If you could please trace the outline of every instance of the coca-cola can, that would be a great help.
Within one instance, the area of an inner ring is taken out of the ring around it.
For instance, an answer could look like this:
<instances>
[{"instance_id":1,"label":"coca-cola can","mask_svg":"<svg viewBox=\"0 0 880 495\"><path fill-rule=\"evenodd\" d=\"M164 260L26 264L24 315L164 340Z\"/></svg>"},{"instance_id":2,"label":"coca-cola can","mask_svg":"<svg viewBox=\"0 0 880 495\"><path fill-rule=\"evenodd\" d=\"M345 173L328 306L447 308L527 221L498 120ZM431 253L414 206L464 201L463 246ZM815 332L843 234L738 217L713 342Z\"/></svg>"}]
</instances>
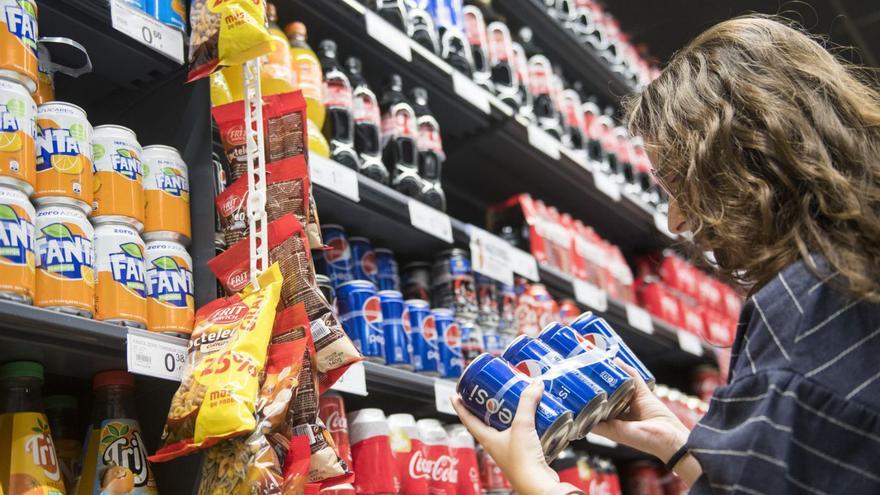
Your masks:
<instances>
[{"instance_id":1,"label":"coca-cola can","mask_svg":"<svg viewBox=\"0 0 880 495\"><path fill-rule=\"evenodd\" d=\"M352 412L347 415L351 445L352 464L355 476L354 485L359 495L393 495L399 492L400 485L390 444L390 430L385 416L382 410L374 408L368 408Z\"/></svg>"},{"instance_id":2,"label":"coca-cola can","mask_svg":"<svg viewBox=\"0 0 880 495\"><path fill-rule=\"evenodd\" d=\"M484 490L487 494L492 494L505 495L512 493L512 487L509 481L501 469L494 460L482 446L477 444L476 451L480 472L481 483Z\"/></svg>"},{"instance_id":3,"label":"coca-cola can","mask_svg":"<svg viewBox=\"0 0 880 495\"><path fill-rule=\"evenodd\" d=\"M422 440L430 474L429 481L429 490L432 495L456 495L457 485L457 462L451 454L449 446L449 436L438 420L434 419L419 419L416 424Z\"/></svg>"},{"instance_id":4,"label":"coca-cola can","mask_svg":"<svg viewBox=\"0 0 880 495\"><path fill-rule=\"evenodd\" d=\"M460 424L454 424L446 427L450 441L449 445L451 454L456 461L457 471L457 495L482 495L482 486L478 464L476 456L474 439L464 426Z\"/></svg>"},{"instance_id":5,"label":"coca-cola can","mask_svg":"<svg viewBox=\"0 0 880 495\"><path fill-rule=\"evenodd\" d=\"M391 448L395 458L398 476L401 482L401 493L409 495L425 495L429 493L430 466L425 456L424 447L414 417L410 414L393 414L388 416L388 422L390 430Z\"/></svg>"},{"instance_id":6,"label":"coca-cola can","mask_svg":"<svg viewBox=\"0 0 880 495\"><path fill-rule=\"evenodd\" d=\"M343 398L340 394L332 391L328 391L321 396L319 404L319 416L326 426L331 435L336 446L338 454L348 467L352 467L352 460L349 431L348 426Z\"/></svg>"}]
</instances>

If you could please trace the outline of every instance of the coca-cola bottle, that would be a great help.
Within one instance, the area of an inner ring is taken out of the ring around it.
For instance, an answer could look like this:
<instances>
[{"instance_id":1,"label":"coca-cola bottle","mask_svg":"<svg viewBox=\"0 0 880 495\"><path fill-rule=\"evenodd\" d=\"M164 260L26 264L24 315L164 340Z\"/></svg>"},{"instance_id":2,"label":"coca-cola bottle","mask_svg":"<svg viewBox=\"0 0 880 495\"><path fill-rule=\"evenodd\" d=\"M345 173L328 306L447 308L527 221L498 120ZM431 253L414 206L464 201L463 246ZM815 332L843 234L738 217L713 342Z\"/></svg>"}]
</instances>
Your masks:
<instances>
[{"instance_id":1,"label":"coca-cola bottle","mask_svg":"<svg viewBox=\"0 0 880 495\"><path fill-rule=\"evenodd\" d=\"M418 155L418 171L423 183L419 198L421 202L445 212L446 204L445 194L441 186L442 166L445 160L439 125L428 107L428 94L424 88L417 87L412 89L410 96L417 119L418 133L417 143Z\"/></svg>"},{"instance_id":2,"label":"coca-cola bottle","mask_svg":"<svg viewBox=\"0 0 880 495\"><path fill-rule=\"evenodd\" d=\"M610 174L615 175L621 174L622 170L619 160L617 150L618 146L614 134L615 123L612 116L614 111L612 107L608 106L604 110L603 114L598 118L598 131L600 140L606 157L607 167L605 171Z\"/></svg>"},{"instance_id":3,"label":"coca-cola bottle","mask_svg":"<svg viewBox=\"0 0 880 495\"><path fill-rule=\"evenodd\" d=\"M478 462L476 456L474 439L464 426L460 424L454 424L446 427L450 440L450 452L456 461L457 481L457 495L482 495L483 490Z\"/></svg>"},{"instance_id":4,"label":"coca-cola bottle","mask_svg":"<svg viewBox=\"0 0 880 495\"><path fill-rule=\"evenodd\" d=\"M345 63L352 89L352 114L355 131L354 140L355 148L360 159L360 172L370 178L384 184L389 183L389 174L382 161L381 132L381 117L379 104L376 96L367 84L362 72L362 64L359 58L349 57Z\"/></svg>"},{"instance_id":5,"label":"coca-cola bottle","mask_svg":"<svg viewBox=\"0 0 880 495\"><path fill-rule=\"evenodd\" d=\"M393 414L388 416L388 422L390 430L390 443L397 467L398 476L401 481L401 493L409 495L427 495L429 490L430 466L425 456L424 447L414 417L410 414Z\"/></svg>"},{"instance_id":6,"label":"coca-cola bottle","mask_svg":"<svg viewBox=\"0 0 880 495\"><path fill-rule=\"evenodd\" d=\"M416 424L423 443L430 473L429 484L429 490L432 495L456 495L458 477L456 460L451 454L448 434L437 419L419 419Z\"/></svg>"},{"instance_id":7,"label":"coca-cola bottle","mask_svg":"<svg viewBox=\"0 0 880 495\"><path fill-rule=\"evenodd\" d=\"M462 12L463 8L461 0L419 0L419 4L423 6L433 18L435 26L439 34L440 52L441 57L449 63L452 67L470 77L473 69L473 61L469 44L464 32L464 25Z\"/></svg>"},{"instance_id":8,"label":"coca-cola bottle","mask_svg":"<svg viewBox=\"0 0 880 495\"><path fill-rule=\"evenodd\" d=\"M628 131L622 126L618 126L613 129L613 133L616 143L616 149L619 179L617 180L623 184L627 184L627 187L632 187L635 181L635 176L631 158L631 146Z\"/></svg>"},{"instance_id":9,"label":"coca-cola bottle","mask_svg":"<svg viewBox=\"0 0 880 495\"><path fill-rule=\"evenodd\" d=\"M562 99L561 104L563 116L566 122L567 136L564 143L574 150L580 151L584 149L585 145L584 139L585 129L585 124L580 97L575 89L567 89L562 92Z\"/></svg>"},{"instance_id":10,"label":"coca-cola bottle","mask_svg":"<svg viewBox=\"0 0 880 495\"><path fill-rule=\"evenodd\" d=\"M413 108L403 92L403 84L399 74L391 74L386 84L380 103L382 114L382 157L390 175L390 183L393 188L410 197L420 197L422 189L422 181L418 173L417 126L417 120Z\"/></svg>"},{"instance_id":11,"label":"coca-cola bottle","mask_svg":"<svg viewBox=\"0 0 880 495\"><path fill-rule=\"evenodd\" d=\"M517 94L517 99L519 102L518 114L526 118L529 122L533 122L535 118L533 110L533 99L529 89L530 85L528 61L524 49L520 43L514 42L511 45L513 54L512 65L518 81Z\"/></svg>"},{"instance_id":12,"label":"coca-cola bottle","mask_svg":"<svg viewBox=\"0 0 880 495\"><path fill-rule=\"evenodd\" d=\"M464 25L465 31L470 47L473 64L473 71L471 76L474 81L488 90L493 91L494 89L491 77L488 59L488 42L486 24L482 13L478 7L472 5L468 5L463 8Z\"/></svg>"},{"instance_id":13,"label":"coca-cola bottle","mask_svg":"<svg viewBox=\"0 0 880 495\"><path fill-rule=\"evenodd\" d=\"M354 121L352 117L352 90L349 78L343 69L337 58L337 44L332 40L322 40L319 45L319 57L324 73L324 101L327 117L324 122L323 133L330 143L331 158L337 162L355 170L360 170L360 160L354 146Z\"/></svg>"},{"instance_id":14,"label":"coca-cola bottle","mask_svg":"<svg viewBox=\"0 0 880 495\"><path fill-rule=\"evenodd\" d=\"M391 24L403 33L407 33L407 25L408 25L405 5L403 0L375 0L375 10L383 19Z\"/></svg>"},{"instance_id":15,"label":"coca-cola bottle","mask_svg":"<svg viewBox=\"0 0 880 495\"><path fill-rule=\"evenodd\" d=\"M352 458L355 477L354 484L358 494L369 495L390 495L399 493L400 484L390 442L390 431L388 423L383 411L373 408L368 408L352 412L347 415Z\"/></svg>"},{"instance_id":16,"label":"coca-cola bottle","mask_svg":"<svg viewBox=\"0 0 880 495\"><path fill-rule=\"evenodd\" d=\"M410 38L429 50L435 54L439 54L439 42L434 22L430 15L413 0L407 0L406 4L408 20L407 33Z\"/></svg>"},{"instance_id":17,"label":"coca-cola bottle","mask_svg":"<svg viewBox=\"0 0 880 495\"><path fill-rule=\"evenodd\" d=\"M553 95L554 86L552 65L545 56L538 54L530 57L528 62L529 70L529 88L533 98L532 108L539 127L559 140L563 133L560 123L560 116Z\"/></svg>"},{"instance_id":18,"label":"coca-cola bottle","mask_svg":"<svg viewBox=\"0 0 880 495\"><path fill-rule=\"evenodd\" d=\"M514 57L513 46L510 33L507 26L502 22L496 21L490 23L487 28L489 65L491 76L495 91L500 99L515 108L519 106L522 102L519 92L520 82L517 73L514 69L513 64Z\"/></svg>"}]
</instances>

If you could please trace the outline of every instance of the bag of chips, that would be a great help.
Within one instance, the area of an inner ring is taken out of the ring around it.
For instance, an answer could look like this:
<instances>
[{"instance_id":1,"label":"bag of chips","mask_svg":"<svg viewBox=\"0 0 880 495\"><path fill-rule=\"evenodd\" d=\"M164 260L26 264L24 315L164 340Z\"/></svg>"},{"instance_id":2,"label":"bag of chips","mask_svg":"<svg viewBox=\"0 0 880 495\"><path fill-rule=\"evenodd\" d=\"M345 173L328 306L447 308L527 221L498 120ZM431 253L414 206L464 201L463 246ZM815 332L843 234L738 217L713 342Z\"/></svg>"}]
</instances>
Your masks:
<instances>
[{"instance_id":1,"label":"bag of chips","mask_svg":"<svg viewBox=\"0 0 880 495\"><path fill-rule=\"evenodd\" d=\"M189 49L190 70L187 81L193 81L206 76L223 66L240 65L247 61L269 53L272 49L272 38L267 27L266 3L262 0L192 0L190 4L190 15L191 31Z\"/></svg>"},{"instance_id":2,"label":"bag of chips","mask_svg":"<svg viewBox=\"0 0 880 495\"><path fill-rule=\"evenodd\" d=\"M186 370L179 387L172 399L162 439L162 446L150 460L154 462L162 462L211 446L221 440L251 432L256 426L255 409L259 388L259 377L264 367L282 284L282 275L276 263L258 277L259 291L248 287L242 294L216 300L199 309L189 344Z\"/></svg>"}]
</instances>

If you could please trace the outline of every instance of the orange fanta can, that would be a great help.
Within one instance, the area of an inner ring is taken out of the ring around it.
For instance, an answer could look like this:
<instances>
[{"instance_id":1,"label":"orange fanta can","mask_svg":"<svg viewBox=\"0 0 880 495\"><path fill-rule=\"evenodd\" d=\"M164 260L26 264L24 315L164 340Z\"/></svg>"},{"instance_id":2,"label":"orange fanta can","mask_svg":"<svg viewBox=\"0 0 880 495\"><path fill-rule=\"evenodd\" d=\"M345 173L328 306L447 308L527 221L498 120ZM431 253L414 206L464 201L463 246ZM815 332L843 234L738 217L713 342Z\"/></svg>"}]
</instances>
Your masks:
<instances>
[{"instance_id":1,"label":"orange fanta can","mask_svg":"<svg viewBox=\"0 0 880 495\"><path fill-rule=\"evenodd\" d=\"M94 198L92 217L111 217L114 222L127 224L139 231L143 229L144 211L143 171L141 158L142 150L133 131L119 125L104 125L94 128L93 149L95 167Z\"/></svg>"},{"instance_id":2,"label":"orange fanta can","mask_svg":"<svg viewBox=\"0 0 880 495\"><path fill-rule=\"evenodd\" d=\"M34 230L35 211L24 192L0 184L0 297L29 304L33 300L35 283Z\"/></svg>"},{"instance_id":3,"label":"orange fanta can","mask_svg":"<svg viewBox=\"0 0 880 495\"><path fill-rule=\"evenodd\" d=\"M37 6L35 0L0 0L0 43L0 77L13 79L18 81L26 87L29 93L36 92L37 70L37 42L38 38L37 15Z\"/></svg>"},{"instance_id":4,"label":"orange fanta can","mask_svg":"<svg viewBox=\"0 0 880 495\"><path fill-rule=\"evenodd\" d=\"M187 167L176 148L162 145L154 145L143 148L143 158L145 209L144 240L148 242L152 240L173 240L185 245L189 243L191 236L189 189Z\"/></svg>"},{"instance_id":5,"label":"orange fanta can","mask_svg":"<svg viewBox=\"0 0 880 495\"><path fill-rule=\"evenodd\" d=\"M37 126L36 190L33 196L35 204L40 205L49 202L53 204L62 203L77 207L88 213L91 208L93 188L92 184L93 176L91 143L92 128L86 117L86 113L78 106L64 102L51 102L38 106L36 122Z\"/></svg>"},{"instance_id":6,"label":"orange fanta can","mask_svg":"<svg viewBox=\"0 0 880 495\"><path fill-rule=\"evenodd\" d=\"M194 316L194 285L192 271L192 259L182 244L170 241L152 241L146 243L146 263L148 330L153 331L189 335L192 331Z\"/></svg>"},{"instance_id":7,"label":"orange fanta can","mask_svg":"<svg viewBox=\"0 0 880 495\"><path fill-rule=\"evenodd\" d=\"M95 296L96 319L126 326L145 328L147 323L144 245L137 231L129 225L102 220L107 217L99 217L94 220L95 226L95 259L97 274L97 282Z\"/></svg>"},{"instance_id":8,"label":"orange fanta can","mask_svg":"<svg viewBox=\"0 0 880 495\"><path fill-rule=\"evenodd\" d=\"M36 105L25 87L14 81L0 78L0 183L8 184L23 191L29 196L34 192L36 168L35 161L35 127Z\"/></svg>"},{"instance_id":9,"label":"orange fanta can","mask_svg":"<svg viewBox=\"0 0 880 495\"><path fill-rule=\"evenodd\" d=\"M36 218L36 259L37 265L35 305L41 307L65 313L88 317L92 317L94 310L94 288L95 284L93 240L94 230L85 213L77 208L65 205L46 205L38 208Z\"/></svg>"}]
</instances>

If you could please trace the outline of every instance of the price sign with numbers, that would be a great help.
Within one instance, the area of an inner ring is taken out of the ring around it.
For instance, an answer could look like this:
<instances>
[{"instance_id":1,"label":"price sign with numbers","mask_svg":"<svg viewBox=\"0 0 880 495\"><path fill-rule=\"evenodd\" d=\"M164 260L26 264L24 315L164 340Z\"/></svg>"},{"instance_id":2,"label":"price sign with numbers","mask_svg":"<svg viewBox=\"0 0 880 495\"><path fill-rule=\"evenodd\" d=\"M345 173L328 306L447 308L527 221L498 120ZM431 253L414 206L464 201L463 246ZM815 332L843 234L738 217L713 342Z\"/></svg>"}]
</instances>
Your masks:
<instances>
[{"instance_id":1,"label":"price sign with numbers","mask_svg":"<svg viewBox=\"0 0 880 495\"><path fill-rule=\"evenodd\" d=\"M184 60L184 37L182 31L169 26L148 15L144 12L132 7L124 0L110 0L111 12L111 23L113 28L146 45L177 62L182 64Z\"/></svg>"},{"instance_id":2,"label":"price sign with numbers","mask_svg":"<svg viewBox=\"0 0 880 495\"><path fill-rule=\"evenodd\" d=\"M581 303L596 311L603 312L607 311L608 305L607 292L588 282L581 280L575 279L573 283L574 292L576 300Z\"/></svg>"},{"instance_id":3,"label":"price sign with numbers","mask_svg":"<svg viewBox=\"0 0 880 495\"><path fill-rule=\"evenodd\" d=\"M410 42L410 38L400 31L395 27L374 13L369 10L365 12L365 18L366 28L368 35L407 61L412 62L412 52Z\"/></svg>"},{"instance_id":4,"label":"price sign with numbers","mask_svg":"<svg viewBox=\"0 0 880 495\"><path fill-rule=\"evenodd\" d=\"M474 270L484 275L508 285L513 285L513 273L509 253L513 249L510 244L482 229L469 224L471 262Z\"/></svg>"},{"instance_id":5,"label":"price sign with numbers","mask_svg":"<svg viewBox=\"0 0 880 495\"><path fill-rule=\"evenodd\" d=\"M326 188L356 202L360 200L359 196L358 173L351 169L328 159L315 154L309 154L310 178L314 183Z\"/></svg>"},{"instance_id":6,"label":"price sign with numbers","mask_svg":"<svg viewBox=\"0 0 880 495\"><path fill-rule=\"evenodd\" d=\"M457 415L451 404L450 399L456 395L456 383L450 380L436 379L434 383L435 401L436 410L439 412L452 415Z\"/></svg>"},{"instance_id":7,"label":"price sign with numbers","mask_svg":"<svg viewBox=\"0 0 880 495\"><path fill-rule=\"evenodd\" d=\"M453 88L455 93L487 114L491 113L491 108L489 98L489 93L484 89L476 84L468 77L455 70L452 72Z\"/></svg>"},{"instance_id":8,"label":"price sign with numbers","mask_svg":"<svg viewBox=\"0 0 880 495\"><path fill-rule=\"evenodd\" d=\"M540 280L539 272L537 262L531 254L517 248L511 247L508 255L510 258L512 271L535 282L539 282Z\"/></svg>"},{"instance_id":9,"label":"price sign with numbers","mask_svg":"<svg viewBox=\"0 0 880 495\"><path fill-rule=\"evenodd\" d=\"M414 199L409 199L408 206L410 215L411 225L448 243L453 244L453 239L451 221L448 215L440 211L430 207Z\"/></svg>"},{"instance_id":10,"label":"price sign with numbers","mask_svg":"<svg viewBox=\"0 0 880 495\"><path fill-rule=\"evenodd\" d=\"M646 310L633 304L630 303L626 305L626 314L629 325L636 329L644 332L648 334L653 334L654 330L652 317Z\"/></svg>"},{"instance_id":11,"label":"price sign with numbers","mask_svg":"<svg viewBox=\"0 0 880 495\"><path fill-rule=\"evenodd\" d=\"M610 198L615 201L620 201L621 197L620 185L610 176L602 172L595 172L593 175L595 185L598 190Z\"/></svg>"},{"instance_id":12,"label":"price sign with numbers","mask_svg":"<svg viewBox=\"0 0 880 495\"><path fill-rule=\"evenodd\" d=\"M179 381L182 375L187 351L187 340L136 329L129 329L127 336L127 363L129 372L165 379Z\"/></svg>"},{"instance_id":13,"label":"price sign with numbers","mask_svg":"<svg viewBox=\"0 0 880 495\"><path fill-rule=\"evenodd\" d=\"M678 338L678 342L681 349L692 354L699 356L703 356L703 349L700 337L685 331L680 330L677 332Z\"/></svg>"},{"instance_id":14,"label":"price sign with numbers","mask_svg":"<svg viewBox=\"0 0 880 495\"><path fill-rule=\"evenodd\" d=\"M560 142L543 130L533 125L528 125L528 140L530 144L552 158L558 160L560 157Z\"/></svg>"},{"instance_id":15,"label":"price sign with numbers","mask_svg":"<svg viewBox=\"0 0 880 495\"><path fill-rule=\"evenodd\" d=\"M349 393L362 396L368 396L366 385L365 368L363 362L358 362L349 367L348 369L331 388L337 391Z\"/></svg>"}]
</instances>

